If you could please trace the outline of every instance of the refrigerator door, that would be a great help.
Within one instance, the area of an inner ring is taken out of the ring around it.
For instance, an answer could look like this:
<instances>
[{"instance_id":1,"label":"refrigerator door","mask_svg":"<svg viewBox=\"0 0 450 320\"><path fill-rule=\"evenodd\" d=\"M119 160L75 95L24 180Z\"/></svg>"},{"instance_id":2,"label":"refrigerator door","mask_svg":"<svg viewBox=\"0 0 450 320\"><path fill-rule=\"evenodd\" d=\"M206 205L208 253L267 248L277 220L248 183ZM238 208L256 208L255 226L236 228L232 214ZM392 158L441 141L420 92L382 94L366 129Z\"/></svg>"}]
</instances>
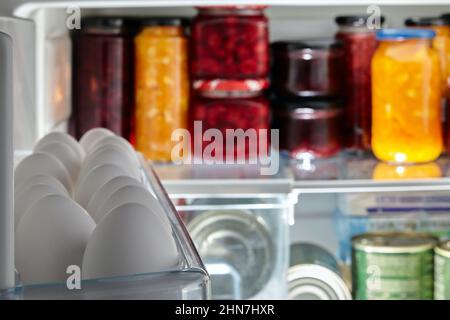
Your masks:
<instances>
[{"instance_id":1,"label":"refrigerator door","mask_svg":"<svg viewBox=\"0 0 450 320\"><path fill-rule=\"evenodd\" d=\"M20 159L23 154L31 150L34 144L36 135L36 126L35 89L35 29L34 24L31 20L8 17L0 17L0 32L4 33L11 37L13 49L12 68L13 94L12 101L14 112L14 128L12 129L14 133L14 144L15 160Z\"/></svg>"},{"instance_id":2,"label":"refrigerator door","mask_svg":"<svg viewBox=\"0 0 450 320\"><path fill-rule=\"evenodd\" d=\"M12 94L13 87L12 74L13 44L12 38L6 33L0 32L0 130L0 210L0 290L10 288L14 286L14 257L13 242L14 238L13 231L14 226L12 196L13 181L12 177L13 161L12 132L12 103L13 99Z\"/></svg>"}]
</instances>

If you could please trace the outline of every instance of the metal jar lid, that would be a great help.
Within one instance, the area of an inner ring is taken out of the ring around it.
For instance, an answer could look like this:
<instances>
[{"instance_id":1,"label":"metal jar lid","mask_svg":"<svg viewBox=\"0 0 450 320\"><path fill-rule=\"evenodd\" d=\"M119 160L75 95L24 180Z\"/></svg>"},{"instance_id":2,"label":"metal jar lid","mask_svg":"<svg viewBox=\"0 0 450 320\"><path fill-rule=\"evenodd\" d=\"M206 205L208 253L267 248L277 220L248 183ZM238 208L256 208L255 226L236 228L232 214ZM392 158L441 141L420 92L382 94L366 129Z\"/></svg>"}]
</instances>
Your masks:
<instances>
[{"instance_id":1,"label":"metal jar lid","mask_svg":"<svg viewBox=\"0 0 450 320\"><path fill-rule=\"evenodd\" d=\"M394 254L399 253L415 253L433 249L437 243L437 239L429 234L413 232L378 232L374 233L367 233L355 236L352 239L352 245L355 249L370 253L390 253Z\"/></svg>"},{"instance_id":2,"label":"metal jar lid","mask_svg":"<svg viewBox=\"0 0 450 320\"><path fill-rule=\"evenodd\" d=\"M351 300L351 293L344 281L337 273L321 265L309 264L292 266L288 271L288 299L293 300Z\"/></svg>"},{"instance_id":3,"label":"metal jar lid","mask_svg":"<svg viewBox=\"0 0 450 320\"><path fill-rule=\"evenodd\" d=\"M447 241L440 243L435 249L436 254L438 254L445 257L450 258L450 241Z\"/></svg>"},{"instance_id":4,"label":"metal jar lid","mask_svg":"<svg viewBox=\"0 0 450 320\"><path fill-rule=\"evenodd\" d=\"M197 217L190 221L187 227L192 238L207 268L209 263L216 265L220 261L224 264L228 265L239 273L242 293L241 296L244 300L253 296L263 289L270 279L274 265L276 252L271 233L264 219L247 210L218 210L199 214Z\"/></svg>"}]
</instances>

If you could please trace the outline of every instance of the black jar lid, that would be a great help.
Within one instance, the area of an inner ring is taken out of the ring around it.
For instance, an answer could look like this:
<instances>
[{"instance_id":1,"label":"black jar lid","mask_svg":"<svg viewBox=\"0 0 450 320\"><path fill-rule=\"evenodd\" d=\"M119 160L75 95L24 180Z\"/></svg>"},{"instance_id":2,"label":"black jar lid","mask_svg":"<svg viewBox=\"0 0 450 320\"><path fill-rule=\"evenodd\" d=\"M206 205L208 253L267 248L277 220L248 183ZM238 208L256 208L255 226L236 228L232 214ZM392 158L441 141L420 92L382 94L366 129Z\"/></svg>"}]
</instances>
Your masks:
<instances>
[{"instance_id":1,"label":"black jar lid","mask_svg":"<svg viewBox=\"0 0 450 320\"><path fill-rule=\"evenodd\" d=\"M155 26L174 26L185 27L189 25L192 19L188 18L176 17L146 17L140 19L140 26L142 27Z\"/></svg>"},{"instance_id":2,"label":"black jar lid","mask_svg":"<svg viewBox=\"0 0 450 320\"><path fill-rule=\"evenodd\" d=\"M274 97L271 104L274 111L278 110L283 111L294 111L300 109L311 109L320 111L333 110L338 110L342 109L343 105L343 101L341 98L333 97L307 98L288 98Z\"/></svg>"},{"instance_id":3,"label":"black jar lid","mask_svg":"<svg viewBox=\"0 0 450 320\"><path fill-rule=\"evenodd\" d=\"M450 25L450 13L444 13L446 14L442 14L441 17L444 21L446 25Z\"/></svg>"},{"instance_id":4,"label":"black jar lid","mask_svg":"<svg viewBox=\"0 0 450 320\"><path fill-rule=\"evenodd\" d=\"M317 50L325 50L342 48L343 44L340 40L335 39L331 38L319 38L315 39L309 39L294 41L278 41L271 44L272 48L276 50L285 50L289 51L298 50L310 49Z\"/></svg>"},{"instance_id":5,"label":"black jar lid","mask_svg":"<svg viewBox=\"0 0 450 320\"><path fill-rule=\"evenodd\" d=\"M405 25L409 27L422 27L439 26L447 25L445 17L412 17L405 20Z\"/></svg>"},{"instance_id":6,"label":"black jar lid","mask_svg":"<svg viewBox=\"0 0 450 320\"><path fill-rule=\"evenodd\" d=\"M81 32L88 33L113 34L119 34L123 33L127 34L134 33L137 31L139 24L139 19L132 17L108 16L90 16L82 18L81 23Z\"/></svg>"},{"instance_id":7,"label":"black jar lid","mask_svg":"<svg viewBox=\"0 0 450 320\"><path fill-rule=\"evenodd\" d=\"M359 27L366 26L367 20L372 16L366 15L346 15L344 16L339 16L335 18L335 22L340 26L357 27ZM384 16L380 16L380 23L383 24L385 20Z\"/></svg>"}]
</instances>

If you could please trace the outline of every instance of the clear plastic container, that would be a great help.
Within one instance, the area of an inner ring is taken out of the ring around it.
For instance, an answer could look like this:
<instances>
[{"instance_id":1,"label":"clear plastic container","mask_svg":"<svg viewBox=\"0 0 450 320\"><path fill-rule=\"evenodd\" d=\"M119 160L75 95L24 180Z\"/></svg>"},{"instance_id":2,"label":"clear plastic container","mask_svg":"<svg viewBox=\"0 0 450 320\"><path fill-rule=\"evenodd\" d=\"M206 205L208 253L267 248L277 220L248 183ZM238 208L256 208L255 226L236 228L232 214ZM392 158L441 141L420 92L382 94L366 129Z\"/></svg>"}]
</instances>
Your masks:
<instances>
[{"instance_id":1,"label":"clear plastic container","mask_svg":"<svg viewBox=\"0 0 450 320\"><path fill-rule=\"evenodd\" d=\"M198 7L198 14L192 22L191 31L192 42L191 71L195 86L199 86L196 81L208 81L201 86L217 85L217 81L226 86L231 81L239 79L252 79L254 86L258 86L260 90L265 88L268 84L267 80L269 68L269 43L268 20L264 14L265 6L218 6L216 7Z\"/></svg>"},{"instance_id":2,"label":"clear plastic container","mask_svg":"<svg viewBox=\"0 0 450 320\"><path fill-rule=\"evenodd\" d=\"M69 290L65 283L55 283L39 285L22 286L19 280L16 287L8 291L0 292L0 299L90 299L166 299L170 300L187 299L201 300L210 298L210 278L178 213L169 198L152 167L148 165L142 156L140 156L142 167L142 182L158 199L162 209L166 213L170 220L175 240L181 257L179 265L175 269L155 273L141 274L81 281L81 290Z\"/></svg>"},{"instance_id":3,"label":"clear plastic container","mask_svg":"<svg viewBox=\"0 0 450 320\"><path fill-rule=\"evenodd\" d=\"M437 53L431 47L431 42L435 34L432 30L406 29L386 29L377 32L377 37L380 43L372 61L372 97L373 105L372 146L375 156L382 161L398 163L417 163L433 161L442 153L441 102L441 80L439 58Z\"/></svg>"}]
</instances>

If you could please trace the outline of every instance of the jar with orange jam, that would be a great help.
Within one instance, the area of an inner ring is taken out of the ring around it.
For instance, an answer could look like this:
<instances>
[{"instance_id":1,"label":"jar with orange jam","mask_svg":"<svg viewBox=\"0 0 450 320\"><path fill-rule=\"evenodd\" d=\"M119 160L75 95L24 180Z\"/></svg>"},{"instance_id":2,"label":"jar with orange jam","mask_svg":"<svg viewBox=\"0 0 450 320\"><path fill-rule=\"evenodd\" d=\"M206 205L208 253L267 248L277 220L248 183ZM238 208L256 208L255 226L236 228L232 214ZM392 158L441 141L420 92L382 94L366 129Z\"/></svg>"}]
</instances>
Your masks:
<instances>
[{"instance_id":1,"label":"jar with orange jam","mask_svg":"<svg viewBox=\"0 0 450 320\"><path fill-rule=\"evenodd\" d=\"M144 154L148 159L165 162L178 159L171 159L172 147L177 143L171 141L172 132L176 129L187 127L189 92L188 67L188 41L185 35L185 29L186 21L179 18L150 18L142 21L142 31L135 37L135 59L136 63L135 70L135 99L136 103L135 116L136 149Z\"/></svg>"},{"instance_id":2,"label":"jar with orange jam","mask_svg":"<svg viewBox=\"0 0 450 320\"><path fill-rule=\"evenodd\" d=\"M445 18L435 17L424 17L420 18L412 18L406 19L405 24L406 26L416 28L429 29L434 30L436 34L432 42L432 47L437 51L440 60L441 74L442 94L448 97L450 92L449 88L450 70L450 25L449 27L448 22Z\"/></svg>"},{"instance_id":3,"label":"jar with orange jam","mask_svg":"<svg viewBox=\"0 0 450 320\"><path fill-rule=\"evenodd\" d=\"M432 161L439 157L442 151L441 117L440 113L441 83L439 57L435 50L430 46L435 35L435 31L424 29L385 29L377 32L377 37L379 45L372 60L372 101L373 105L372 146L375 156L380 160L395 163L422 163Z\"/></svg>"}]
</instances>

